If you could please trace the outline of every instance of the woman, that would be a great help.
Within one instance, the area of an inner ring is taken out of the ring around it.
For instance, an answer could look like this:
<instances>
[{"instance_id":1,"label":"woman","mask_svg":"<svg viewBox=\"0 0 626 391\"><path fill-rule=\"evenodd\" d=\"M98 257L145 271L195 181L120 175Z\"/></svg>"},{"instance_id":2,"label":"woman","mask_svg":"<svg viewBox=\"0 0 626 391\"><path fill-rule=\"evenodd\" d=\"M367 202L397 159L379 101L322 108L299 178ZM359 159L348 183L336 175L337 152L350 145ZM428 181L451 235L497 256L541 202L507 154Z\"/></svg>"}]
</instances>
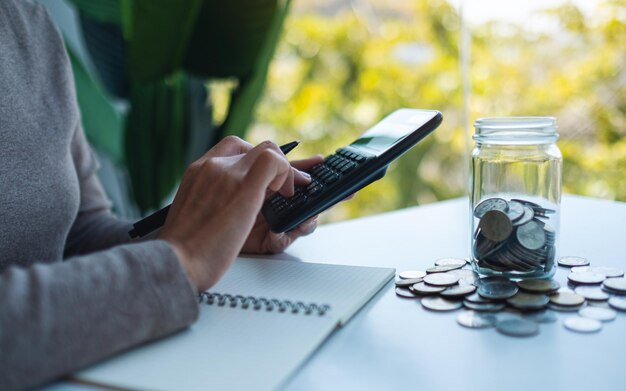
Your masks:
<instances>
[{"instance_id":1,"label":"woman","mask_svg":"<svg viewBox=\"0 0 626 391\"><path fill-rule=\"evenodd\" d=\"M190 325L198 316L197 293L209 288L222 276L239 252L265 253L283 251L296 237L313 232L317 219L312 219L288 234L272 234L259 212L268 189L290 196L295 185L305 184L311 179L300 171L320 162L322 158L318 156L291 165L275 144L266 142L254 147L238 138L226 138L187 169L166 222L156 240L131 242L128 237L129 224L114 217L96 175L97 163L81 128L70 67L60 35L41 6L29 0L2 0L0 5L0 209L3 213L0 228L0 389L19 389L37 385L72 372L129 347L167 334Z\"/></svg>"}]
</instances>

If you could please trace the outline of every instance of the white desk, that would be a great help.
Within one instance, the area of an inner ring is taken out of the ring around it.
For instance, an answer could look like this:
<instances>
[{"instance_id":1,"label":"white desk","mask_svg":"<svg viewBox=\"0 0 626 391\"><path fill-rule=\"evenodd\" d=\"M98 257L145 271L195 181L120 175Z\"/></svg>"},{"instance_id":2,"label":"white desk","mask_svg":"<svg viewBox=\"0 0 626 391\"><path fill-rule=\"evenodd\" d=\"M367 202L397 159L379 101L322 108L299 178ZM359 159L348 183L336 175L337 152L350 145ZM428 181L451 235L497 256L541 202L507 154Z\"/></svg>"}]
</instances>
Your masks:
<instances>
[{"instance_id":1,"label":"white desk","mask_svg":"<svg viewBox=\"0 0 626 391\"><path fill-rule=\"evenodd\" d=\"M501 335L493 329L477 330L463 328L454 321L459 311L448 313L435 313L422 309L418 300L402 299L394 294L393 283L389 283L355 318L331 337L287 384L287 390L404 390L626 390L626 314L621 313L616 320L605 325L600 333L589 335L577 334L563 328L562 320L571 314L560 314L558 323L540 325L540 335L529 338L514 338ZM320 227L312 236L301 239L288 250L288 254L306 261L395 267L398 271L430 267L437 257L468 257L468 207L465 199L444 202ZM560 243L561 253L587 257L595 265L617 266L626 269L626 204L579 197L567 196L563 198ZM569 269L559 268L556 278L563 282Z\"/></svg>"},{"instance_id":2,"label":"white desk","mask_svg":"<svg viewBox=\"0 0 626 391\"><path fill-rule=\"evenodd\" d=\"M626 314L622 313L598 334L582 335L564 329L561 320L570 314L560 314L558 323L541 325L538 337L514 338L501 335L494 330L472 330L461 327L455 321L458 311L450 313L434 313L422 309L419 301L399 298L394 294L393 283L389 284L344 327L336 332L287 383L286 390L481 390L533 391L538 390L594 390L609 391L626 389ZM282 258L290 256L314 262L396 267L398 271L415 268L424 269L441 257L468 257L468 207L465 199L459 199L320 227L315 234L297 241L286 253L275 257ZM562 253L587 257L595 265L617 266L626 269L626 204L568 196L563 199L560 244ZM77 389L81 386L58 382L51 390ZM568 270L560 268L556 277L563 283ZM263 352L257 354L262 361Z\"/></svg>"}]
</instances>

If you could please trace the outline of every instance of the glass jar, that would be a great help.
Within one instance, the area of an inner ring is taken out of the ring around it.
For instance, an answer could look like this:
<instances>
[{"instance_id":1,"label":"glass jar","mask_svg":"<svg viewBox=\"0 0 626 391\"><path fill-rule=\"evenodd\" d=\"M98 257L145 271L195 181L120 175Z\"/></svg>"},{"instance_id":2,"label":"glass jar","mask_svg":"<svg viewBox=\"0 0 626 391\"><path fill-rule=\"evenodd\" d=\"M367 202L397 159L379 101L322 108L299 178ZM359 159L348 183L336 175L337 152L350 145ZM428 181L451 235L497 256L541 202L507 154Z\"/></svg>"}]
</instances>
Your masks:
<instances>
[{"instance_id":1,"label":"glass jar","mask_svg":"<svg viewBox=\"0 0 626 391\"><path fill-rule=\"evenodd\" d=\"M470 236L472 265L475 271L483 275L502 276L513 279L536 278L549 278L555 273L559 231L561 189L562 155L556 144L558 137L556 119L552 117L498 117L478 119L475 123L475 147L472 154L472 170L470 182Z\"/></svg>"}]
</instances>

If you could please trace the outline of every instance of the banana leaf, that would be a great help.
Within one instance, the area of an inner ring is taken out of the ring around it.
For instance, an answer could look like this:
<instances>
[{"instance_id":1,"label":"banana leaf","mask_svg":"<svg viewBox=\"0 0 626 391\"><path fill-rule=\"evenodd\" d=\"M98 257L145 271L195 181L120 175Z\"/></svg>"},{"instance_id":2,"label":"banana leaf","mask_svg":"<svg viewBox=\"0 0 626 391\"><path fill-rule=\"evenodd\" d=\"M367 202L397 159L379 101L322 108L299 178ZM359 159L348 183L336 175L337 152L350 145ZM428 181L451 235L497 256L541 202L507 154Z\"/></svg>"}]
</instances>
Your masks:
<instances>
[{"instance_id":1,"label":"banana leaf","mask_svg":"<svg viewBox=\"0 0 626 391\"><path fill-rule=\"evenodd\" d=\"M70 45L66 45L67 50L73 71L75 81L78 104L80 109L82 122L86 135L92 144L102 151L108 154L116 163L121 164L123 161L123 148L122 144L123 126L123 121L121 115L113 106L101 87L90 75L80 60L74 52Z\"/></svg>"},{"instance_id":2,"label":"banana leaf","mask_svg":"<svg viewBox=\"0 0 626 391\"><path fill-rule=\"evenodd\" d=\"M125 143L126 149L126 162L130 175L135 199L142 212L159 208L164 197L170 193L180 178L184 169L186 160L186 148L188 141L188 129L186 95L186 76L180 72L166 79L149 83L133 83L131 90L131 99L133 103L127 119Z\"/></svg>"}]
</instances>

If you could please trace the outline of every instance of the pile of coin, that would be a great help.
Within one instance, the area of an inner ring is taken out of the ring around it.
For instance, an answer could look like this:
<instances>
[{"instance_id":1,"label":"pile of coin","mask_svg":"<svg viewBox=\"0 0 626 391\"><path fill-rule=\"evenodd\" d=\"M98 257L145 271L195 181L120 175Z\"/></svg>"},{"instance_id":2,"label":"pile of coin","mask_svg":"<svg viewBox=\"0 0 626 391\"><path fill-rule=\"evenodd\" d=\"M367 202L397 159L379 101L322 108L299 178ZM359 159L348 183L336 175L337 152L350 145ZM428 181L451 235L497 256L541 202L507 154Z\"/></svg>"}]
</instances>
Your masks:
<instances>
[{"instance_id":1,"label":"pile of coin","mask_svg":"<svg viewBox=\"0 0 626 391\"><path fill-rule=\"evenodd\" d=\"M626 279L622 270L611 267L592 267L586 259L578 257L564 257L558 260L559 266L571 268L567 286L561 287L560 283L552 279L530 279L514 282L502 277L481 277L471 269L466 259L454 258L443 258L436 261L434 266L423 271L411 270L400 272L395 291L398 296L411 299L421 299L421 305L426 309L433 311L449 311L466 309L456 317L459 324L469 328L487 328L494 327L502 334L513 336L531 336L539 333L539 323L554 323L557 319L556 312L577 312L577 316L567 318L563 324L567 329L584 333L600 331L603 323L617 318L615 310L626 312Z\"/></svg>"},{"instance_id":2,"label":"pile of coin","mask_svg":"<svg viewBox=\"0 0 626 391\"><path fill-rule=\"evenodd\" d=\"M550 271L554 266L556 232L548 223L548 215L555 213L554 209L549 209L530 201L519 199L506 200L501 198L489 198L479 203L473 210L474 217L479 219L474 235L472 251L479 266L502 272L514 271L523 272L531 272L537 270Z\"/></svg>"}]
</instances>

